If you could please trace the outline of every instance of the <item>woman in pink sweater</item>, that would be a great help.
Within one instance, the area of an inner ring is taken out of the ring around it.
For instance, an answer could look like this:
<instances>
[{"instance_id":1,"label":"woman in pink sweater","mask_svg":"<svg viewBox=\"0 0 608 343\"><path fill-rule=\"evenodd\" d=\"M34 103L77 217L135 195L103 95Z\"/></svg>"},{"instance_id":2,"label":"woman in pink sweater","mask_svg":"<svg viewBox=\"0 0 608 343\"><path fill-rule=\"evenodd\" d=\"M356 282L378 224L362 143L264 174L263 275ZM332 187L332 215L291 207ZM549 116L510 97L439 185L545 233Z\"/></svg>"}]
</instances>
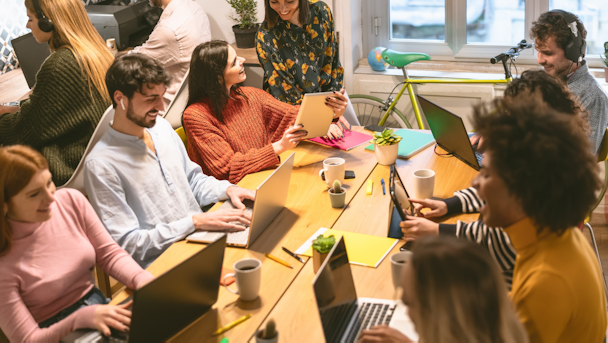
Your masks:
<instances>
[{"instance_id":1,"label":"woman in pink sweater","mask_svg":"<svg viewBox=\"0 0 608 343\"><path fill-rule=\"evenodd\" d=\"M92 270L96 262L107 273L132 289L138 289L154 277L142 268L122 249L115 243L84 196L80 192L69 189L56 190L47 162L41 154L25 146L0 147L0 207L2 214L0 221L0 327L10 341L57 341L75 329L90 328L101 330L106 336L110 334L110 327L125 332L130 322L129 303L121 306L106 305L107 299L94 285Z\"/></svg>"}]
</instances>

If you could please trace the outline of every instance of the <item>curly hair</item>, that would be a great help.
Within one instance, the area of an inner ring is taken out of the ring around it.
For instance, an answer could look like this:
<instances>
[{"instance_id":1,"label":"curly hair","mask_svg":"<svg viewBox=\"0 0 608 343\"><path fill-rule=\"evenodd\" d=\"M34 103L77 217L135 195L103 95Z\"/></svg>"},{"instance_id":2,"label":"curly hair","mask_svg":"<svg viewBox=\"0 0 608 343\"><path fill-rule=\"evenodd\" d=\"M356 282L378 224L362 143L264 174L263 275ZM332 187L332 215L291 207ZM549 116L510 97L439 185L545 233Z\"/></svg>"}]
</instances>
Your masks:
<instances>
[{"instance_id":1,"label":"curly hair","mask_svg":"<svg viewBox=\"0 0 608 343\"><path fill-rule=\"evenodd\" d=\"M578 225L586 216L596 200L596 193L601 184L598 174L597 158L591 153L590 142L576 123L575 118L558 112L542 103L534 96L521 96L515 101L503 100L494 102L495 110L482 105L476 107L474 113L475 127L484 139L484 148L492 157L491 167L504 182L511 194L520 200L524 211L535 223L539 229L547 228L560 234L568 228Z\"/></svg>"},{"instance_id":2,"label":"curly hair","mask_svg":"<svg viewBox=\"0 0 608 343\"><path fill-rule=\"evenodd\" d=\"M580 126L588 136L591 134L591 128L589 124L589 113L581 104L577 96L570 91L565 84L556 78L548 74L543 69L531 69L523 72L520 77L513 80L504 91L504 97L509 98L516 99L520 96L527 94L538 94L547 105L554 110L566 114L576 116Z\"/></svg>"},{"instance_id":3,"label":"curly hair","mask_svg":"<svg viewBox=\"0 0 608 343\"><path fill-rule=\"evenodd\" d=\"M565 51L568 45L571 41L571 31L566 21L562 15L550 11L541 14L537 20L532 23L533 26L530 31L530 37L536 41L545 42L549 37L553 37L560 48ZM587 32L584 26L576 14L569 13L576 18L578 32L582 35L582 40L586 39Z\"/></svg>"}]
</instances>

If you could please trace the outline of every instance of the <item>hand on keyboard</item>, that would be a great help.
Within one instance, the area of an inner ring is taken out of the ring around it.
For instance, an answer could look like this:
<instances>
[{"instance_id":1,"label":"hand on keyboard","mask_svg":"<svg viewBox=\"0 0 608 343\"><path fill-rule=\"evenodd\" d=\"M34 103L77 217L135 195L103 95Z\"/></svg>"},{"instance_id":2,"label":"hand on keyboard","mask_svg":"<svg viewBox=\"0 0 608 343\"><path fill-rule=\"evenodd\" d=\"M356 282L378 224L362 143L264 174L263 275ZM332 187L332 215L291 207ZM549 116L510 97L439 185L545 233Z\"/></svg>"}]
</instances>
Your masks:
<instances>
[{"instance_id":1,"label":"hand on keyboard","mask_svg":"<svg viewBox=\"0 0 608 343\"><path fill-rule=\"evenodd\" d=\"M229 232L242 231L251 224L251 212L249 211L233 209L224 209L211 212L202 213L195 215L192 217L195 229L202 231L216 231Z\"/></svg>"},{"instance_id":2,"label":"hand on keyboard","mask_svg":"<svg viewBox=\"0 0 608 343\"><path fill-rule=\"evenodd\" d=\"M387 325L379 325L367 330L363 330L361 334L359 342L363 343L366 342L372 342L411 343L412 341L407 337L397 330L392 328Z\"/></svg>"}]
</instances>

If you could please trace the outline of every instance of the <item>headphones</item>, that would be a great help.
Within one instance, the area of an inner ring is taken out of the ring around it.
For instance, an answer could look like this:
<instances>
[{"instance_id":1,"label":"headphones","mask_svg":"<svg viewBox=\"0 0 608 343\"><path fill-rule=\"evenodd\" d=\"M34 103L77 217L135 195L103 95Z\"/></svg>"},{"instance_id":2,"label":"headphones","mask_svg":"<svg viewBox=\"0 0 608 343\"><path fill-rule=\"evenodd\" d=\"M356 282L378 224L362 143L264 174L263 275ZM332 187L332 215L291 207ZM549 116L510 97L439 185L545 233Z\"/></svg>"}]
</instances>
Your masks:
<instances>
[{"instance_id":1,"label":"headphones","mask_svg":"<svg viewBox=\"0 0 608 343\"><path fill-rule=\"evenodd\" d=\"M50 32L54 30L54 25L51 20L47 18L42 10L40 2L40 0L32 0L33 4L38 20L38 26L41 31L46 32Z\"/></svg>"},{"instance_id":2,"label":"headphones","mask_svg":"<svg viewBox=\"0 0 608 343\"><path fill-rule=\"evenodd\" d=\"M575 63L581 63L585 56L586 50L586 42L578 31L577 22L576 17L572 14L568 12L561 10L553 10L548 12L560 16L565 20L567 24L570 29L571 35L571 40L568 44L565 49L565 57L569 60Z\"/></svg>"}]
</instances>

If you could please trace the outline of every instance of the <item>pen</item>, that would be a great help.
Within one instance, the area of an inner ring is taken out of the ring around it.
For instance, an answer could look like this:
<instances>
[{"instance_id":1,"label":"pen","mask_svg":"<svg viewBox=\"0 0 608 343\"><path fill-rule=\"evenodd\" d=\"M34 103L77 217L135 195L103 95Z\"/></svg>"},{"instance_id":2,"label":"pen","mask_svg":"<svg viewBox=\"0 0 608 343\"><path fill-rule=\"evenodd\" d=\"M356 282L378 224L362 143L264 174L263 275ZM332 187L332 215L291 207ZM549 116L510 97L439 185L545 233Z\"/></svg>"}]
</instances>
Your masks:
<instances>
[{"instance_id":1,"label":"pen","mask_svg":"<svg viewBox=\"0 0 608 343\"><path fill-rule=\"evenodd\" d=\"M246 315L221 328L214 332L213 334L214 336L219 335L231 329L240 324L248 319L252 317L251 313L250 313Z\"/></svg>"},{"instance_id":2,"label":"pen","mask_svg":"<svg viewBox=\"0 0 608 343\"><path fill-rule=\"evenodd\" d=\"M299 257L295 254L286 248L284 247L282 247L283 251L284 251L297 260L302 263L306 263L305 262L303 259Z\"/></svg>"},{"instance_id":3,"label":"pen","mask_svg":"<svg viewBox=\"0 0 608 343\"><path fill-rule=\"evenodd\" d=\"M293 269L292 265L282 260L277 257L271 255L267 253L265 253L265 255L266 257L279 263Z\"/></svg>"},{"instance_id":4,"label":"pen","mask_svg":"<svg viewBox=\"0 0 608 343\"><path fill-rule=\"evenodd\" d=\"M382 177L381 182L383 194L384 196L385 194L385 182L383 178Z\"/></svg>"}]
</instances>

